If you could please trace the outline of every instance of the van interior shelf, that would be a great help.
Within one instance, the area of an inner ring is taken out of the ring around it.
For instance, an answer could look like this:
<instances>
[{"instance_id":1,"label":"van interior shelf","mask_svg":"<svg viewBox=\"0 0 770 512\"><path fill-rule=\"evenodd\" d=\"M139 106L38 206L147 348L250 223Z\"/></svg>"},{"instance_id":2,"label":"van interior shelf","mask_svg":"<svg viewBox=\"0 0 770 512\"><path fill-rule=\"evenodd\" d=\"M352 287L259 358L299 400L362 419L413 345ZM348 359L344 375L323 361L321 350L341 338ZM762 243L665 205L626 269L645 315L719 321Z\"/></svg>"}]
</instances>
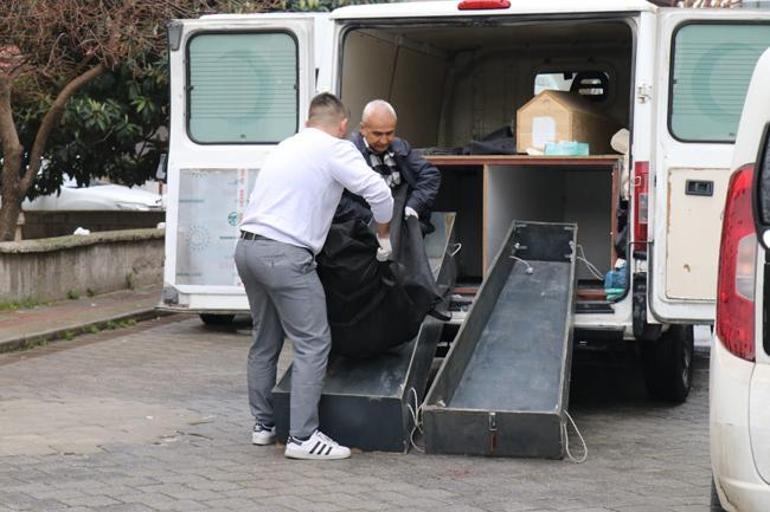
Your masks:
<instances>
[{"instance_id":1,"label":"van interior shelf","mask_svg":"<svg viewBox=\"0 0 770 512\"><path fill-rule=\"evenodd\" d=\"M571 156L541 156L519 155L426 155L425 159L435 165L447 166L480 165L528 166L586 166L590 167L622 165L622 155L609 155Z\"/></svg>"},{"instance_id":2,"label":"van interior shelf","mask_svg":"<svg viewBox=\"0 0 770 512\"><path fill-rule=\"evenodd\" d=\"M577 224L581 254L593 267L580 263L577 269L577 277L603 293L602 276L613 267L617 256L614 245L618 227L618 208L620 193L620 171L623 165L623 155L554 156L503 155L425 155L442 173L442 185L434 206L438 211L457 211L456 230L464 249L458 255L459 280L484 279L512 221L564 222ZM585 285L577 291L584 292Z\"/></svg>"}]
</instances>

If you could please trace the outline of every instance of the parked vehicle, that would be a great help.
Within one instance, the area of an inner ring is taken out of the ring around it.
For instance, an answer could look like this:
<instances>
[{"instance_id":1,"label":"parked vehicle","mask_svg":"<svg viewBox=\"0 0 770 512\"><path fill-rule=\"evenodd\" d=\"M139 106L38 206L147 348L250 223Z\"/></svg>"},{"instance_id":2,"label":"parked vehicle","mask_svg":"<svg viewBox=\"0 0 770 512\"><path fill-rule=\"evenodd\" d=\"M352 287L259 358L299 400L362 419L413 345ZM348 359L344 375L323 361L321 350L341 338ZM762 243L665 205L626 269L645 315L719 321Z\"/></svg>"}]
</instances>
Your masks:
<instances>
[{"instance_id":1,"label":"parked vehicle","mask_svg":"<svg viewBox=\"0 0 770 512\"><path fill-rule=\"evenodd\" d=\"M770 409L766 406L770 401L770 340L767 329L770 286L766 272L768 259L766 250L770 245L770 94L770 49L759 60L750 84L738 129L733 160L733 171L727 193L720 251L716 327L710 362L710 446L714 488L712 494L713 509L733 512L762 512L770 510ZM762 246L756 242L759 234Z\"/></svg>"},{"instance_id":2,"label":"parked vehicle","mask_svg":"<svg viewBox=\"0 0 770 512\"><path fill-rule=\"evenodd\" d=\"M74 179L66 178L59 191L60 192L38 197L33 200L25 200L21 206L24 211L82 210L111 210L134 211L162 211L165 207L161 195L135 188L93 180L89 186L80 187Z\"/></svg>"},{"instance_id":3,"label":"parked vehicle","mask_svg":"<svg viewBox=\"0 0 770 512\"><path fill-rule=\"evenodd\" d=\"M574 323L576 345L596 339L612 342L639 341L649 390L658 400L685 401L691 384L692 324L713 323L720 222L740 109L753 66L770 41L770 10L661 8L644 1L468 0L395 3L343 7L325 17L297 14L216 15L172 22L170 30L171 115L164 309L213 315L247 312L247 302L231 260L239 220L260 165L275 143L299 130L314 90L332 90L351 108L354 127L367 100L378 97L391 101L399 113L398 133L417 147L442 149L429 157L443 172L437 209L457 212L456 228L463 248L459 255L459 282L475 284L484 278L512 220L577 222L580 260ZM567 89L593 104L609 120L630 132L630 153L566 157L445 154L502 127L515 130L515 112L543 88ZM601 280L613 269L628 273L608 279L625 287L606 294Z\"/></svg>"}]
</instances>

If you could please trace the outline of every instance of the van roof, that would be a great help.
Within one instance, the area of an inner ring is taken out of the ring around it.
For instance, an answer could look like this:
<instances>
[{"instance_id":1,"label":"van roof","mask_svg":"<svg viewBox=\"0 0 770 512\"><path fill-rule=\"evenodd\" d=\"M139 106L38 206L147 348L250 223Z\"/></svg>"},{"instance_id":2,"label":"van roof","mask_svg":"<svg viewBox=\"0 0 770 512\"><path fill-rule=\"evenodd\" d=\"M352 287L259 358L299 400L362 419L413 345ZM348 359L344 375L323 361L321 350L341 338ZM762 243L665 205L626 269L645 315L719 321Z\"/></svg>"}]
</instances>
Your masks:
<instances>
[{"instance_id":1,"label":"van roof","mask_svg":"<svg viewBox=\"0 0 770 512\"><path fill-rule=\"evenodd\" d=\"M644 0L512 0L509 8L482 10L458 10L458 1L442 1L425 1L359 5L342 7L335 10L329 15L333 19L399 18L431 17L482 16L533 14L590 13L629 12L653 12L658 8L653 4Z\"/></svg>"}]
</instances>

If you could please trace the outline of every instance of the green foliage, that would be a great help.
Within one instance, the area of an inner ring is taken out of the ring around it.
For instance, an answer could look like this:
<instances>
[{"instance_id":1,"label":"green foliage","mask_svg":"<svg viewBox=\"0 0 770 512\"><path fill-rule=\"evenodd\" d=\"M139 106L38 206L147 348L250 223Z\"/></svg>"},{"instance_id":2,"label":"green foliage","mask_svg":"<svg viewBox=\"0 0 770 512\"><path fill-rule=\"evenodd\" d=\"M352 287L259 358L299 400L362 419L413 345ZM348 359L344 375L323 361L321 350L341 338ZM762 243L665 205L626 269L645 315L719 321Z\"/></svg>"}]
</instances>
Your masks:
<instances>
[{"instance_id":1,"label":"green foliage","mask_svg":"<svg viewBox=\"0 0 770 512\"><path fill-rule=\"evenodd\" d=\"M316 11L327 12L343 6L376 3L388 3L388 0L373 1L353 0L282 0L280 3L283 11L301 12Z\"/></svg>"},{"instance_id":2,"label":"green foliage","mask_svg":"<svg viewBox=\"0 0 770 512\"><path fill-rule=\"evenodd\" d=\"M125 62L116 70L100 76L68 102L58 127L51 137L46 154L48 162L40 173L30 196L55 192L60 186L65 172L81 184L88 184L92 178L105 177L111 181L128 185L140 184L154 176L160 154L164 151L165 143L157 133L168 123L168 76L165 58L147 56ZM26 105L22 110L19 124L23 127L21 135L25 147L30 147L37 125L34 120L39 119L53 100L49 97Z\"/></svg>"},{"instance_id":3,"label":"green foliage","mask_svg":"<svg viewBox=\"0 0 770 512\"><path fill-rule=\"evenodd\" d=\"M123 60L116 69L103 74L78 92L67 104L59 124L47 143L45 154L46 163L38 174L35 184L28 193L29 198L58 191L65 173L82 185L89 184L93 179L103 177L113 182L129 185L138 185L154 177L160 154L168 150L164 135L169 113L167 56L148 51ZM210 0L209 11L223 13L247 13L267 10L288 11L330 11L341 6L366 3L378 3L359 0ZM14 118L22 144L28 150L31 146L42 118L52 105L57 88L52 88L50 94L41 96L21 93L14 98Z\"/></svg>"},{"instance_id":4,"label":"green foliage","mask_svg":"<svg viewBox=\"0 0 770 512\"><path fill-rule=\"evenodd\" d=\"M77 290L72 289L74 290L68 290L66 295L68 299L72 300L76 300L80 298L80 292Z\"/></svg>"},{"instance_id":5,"label":"green foliage","mask_svg":"<svg viewBox=\"0 0 770 512\"><path fill-rule=\"evenodd\" d=\"M14 311L20 309L30 309L41 305L45 305L46 303L37 299L33 297L28 297L17 301L12 301L0 302L0 312L5 311Z\"/></svg>"}]
</instances>

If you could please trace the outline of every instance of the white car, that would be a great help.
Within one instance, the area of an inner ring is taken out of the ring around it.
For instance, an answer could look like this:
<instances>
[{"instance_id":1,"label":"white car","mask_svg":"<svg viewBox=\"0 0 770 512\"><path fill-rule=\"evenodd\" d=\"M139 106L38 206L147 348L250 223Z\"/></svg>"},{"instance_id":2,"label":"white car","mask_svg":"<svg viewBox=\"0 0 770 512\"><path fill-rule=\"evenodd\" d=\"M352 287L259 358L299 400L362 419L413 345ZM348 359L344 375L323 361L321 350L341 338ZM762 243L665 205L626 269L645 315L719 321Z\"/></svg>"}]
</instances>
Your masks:
<instances>
[{"instance_id":1,"label":"white car","mask_svg":"<svg viewBox=\"0 0 770 512\"><path fill-rule=\"evenodd\" d=\"M769 259L766 249L770 244L770 103L770 49L758 61L747 95L734 149L733 170L725 205L719 267L715 332L710 361L710 448L713 477L712 510L726 510L730 512L770 512L770 337L766 330L770 302L764 304L765 298L770 298L770 275L764 275ZM757 243L758 231L762 244Z\"/></svg>"},{"instance_id":2,"label":"white car","mask_svg":"<svg viewBox=\"0 0 770 512\"><path fill-rule=\"evenodd\" d=\"M40 211L63 210L75 211L90 210L156 211L165 211L165 205L161 195L143 190L136 187L132 188L125 186L96 181L92 181L90 186L84 187L79 187L74 179L66 177L59 193L38 197L31 201L27 199L23 202L22 207L24 211Z\"/></svg>"}]
</instances>

